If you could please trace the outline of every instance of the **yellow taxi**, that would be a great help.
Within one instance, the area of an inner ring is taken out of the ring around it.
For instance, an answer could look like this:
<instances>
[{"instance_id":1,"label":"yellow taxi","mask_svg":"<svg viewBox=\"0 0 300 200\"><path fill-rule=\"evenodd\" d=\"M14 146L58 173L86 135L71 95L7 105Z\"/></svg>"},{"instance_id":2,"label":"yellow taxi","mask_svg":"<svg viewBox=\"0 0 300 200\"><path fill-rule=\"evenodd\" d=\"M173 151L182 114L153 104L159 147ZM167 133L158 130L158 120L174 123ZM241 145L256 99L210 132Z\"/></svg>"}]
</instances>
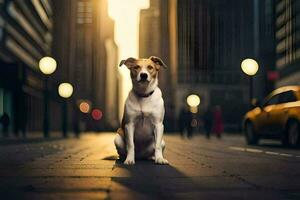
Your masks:
<instances>
[{"instance_id":1,"label":"yellow taxi","mask_svg":"<svg viewBox=\"0 0 300 200\"><path fill-rule=\"evenodd\" d=\"M247 143L250 144L257 144L260 138L265 138L280 139L284 145L288 145L292 147L296 147L299 144L300 136L300 86L284 86L286 87L281 87L275 90L269 95L265 99L261 104L257 102L254 103L254 108L245 114L243 123L243 127Z\"/></svg>"}]
</instances>

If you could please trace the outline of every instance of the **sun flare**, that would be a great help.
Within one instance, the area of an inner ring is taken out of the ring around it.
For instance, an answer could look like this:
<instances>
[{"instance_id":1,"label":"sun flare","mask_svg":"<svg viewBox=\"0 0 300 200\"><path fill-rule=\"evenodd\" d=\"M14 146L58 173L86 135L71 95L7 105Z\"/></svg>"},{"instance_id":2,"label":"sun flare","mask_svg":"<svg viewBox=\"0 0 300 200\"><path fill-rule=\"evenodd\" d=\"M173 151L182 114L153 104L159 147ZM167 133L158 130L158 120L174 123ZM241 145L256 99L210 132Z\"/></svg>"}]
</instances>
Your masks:
<instances>
[{"instance_id":1,"label":"sun flare","mask_svg":"<svg viewBox=\"0 0 300 200\"><path fill-rule=\"evenodd\" d=\"M118 46L119 56L119 61L126 58L131 57L139 57L139 28L140 14L140 10L149 8L149 0L108 0L108 10L109 16L113 19L115 23L114 32L114 40ZM120 84L119 86L120 90L119 91L120 95L119 102L119 118L121 119L123 111L124 104L127 96L132 87L130 78L129 71L126 67L120 67L119 70L119 80Z\"/></svg>"}]
</instances>

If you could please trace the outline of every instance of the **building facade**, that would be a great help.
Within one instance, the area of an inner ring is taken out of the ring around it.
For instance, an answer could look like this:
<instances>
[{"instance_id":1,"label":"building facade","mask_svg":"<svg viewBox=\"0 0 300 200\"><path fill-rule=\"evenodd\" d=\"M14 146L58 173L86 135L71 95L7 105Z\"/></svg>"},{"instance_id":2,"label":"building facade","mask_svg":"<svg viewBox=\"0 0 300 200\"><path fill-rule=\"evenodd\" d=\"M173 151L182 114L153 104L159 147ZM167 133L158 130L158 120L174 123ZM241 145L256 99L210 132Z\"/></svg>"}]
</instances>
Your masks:
<instances>
[{"instance_id":1,"label":"building facade","mask_svg":"<svg viewBox=\"0 0 300 200\"><path fill-rule=\"evenodd\" d=\"M275 31L276 31L276 69L279 73L279 79L276 83L276 87L287 85L300 85L300 70L299 66L300 62L300 28L300 19L299 15L300 11L300 2L296 0L275 0L276 6Z\"/></svg>"},{"instance_id":2,"label":"building facade","mask_svg":"<svg viewBox=\"0 0 300 200\"><path fill-rule=\"evenodd\" d=\"M9 115L11 123L10 130L18 134L19 131L26 132L26 130L31 131L41 131L43 124L43 92L45 88L44 81L44 76L39 72L38 61L44 56L51 55L52 43L53 17L52 0L46 0L42 1L38 0L27 1L17 0L2 0L0 3L0 91L0 116L5 112ZM57 79L49 78L50 98L51 119L60 119L60 116L55 116L60 110L59 100L55 91ZM51 130L59 130L60 124L54 123L50 125Z\"/></svg>"},{"instance_id":3,"label":"building facade","mask_svg":"<svg viewBox=\"0 0 300 200\"><path fill-rule=\"evenodd\" d=\"M194 93L199 95L201 99L200 110L199 108L200 115L209 107L220 105L223 109L226 128L232 128L236 129L239 127L242 117L249 105L249 86L248 77L241 72L240 65L242 60L249 57L258 59L258 55L255 54L255 37L254 8L255 4L252 0L240 1L230 0L226 1L218 0L172 0L166 1L152 0L150 8L141 12L140 39L140 57L147 57L151 54L155 54L165 59L168 64L170 63L171 70L162 73L160 86L163 90L165 96L167 109L166 116L168 116L168 109L170 115L175 116L174 113L178 114L181 107L184 107L186 103L186 97L190 94Z\"/></svg>"},{"instance_id":4,"label":"building facade","mask_svg":"<svg viewBox=\"0 0 300 200\"><path fill-rule=\"evenodd\" d=\"M150 0L150 5L149 9L142 10L140 14L139 39L139 57L143 58L147 58L151 56L158 56L168 65L168 69L161 69L159 73L159 86L162 91L165 104L165 129L168 131L172 131L176 128L174 127L176 119L174 112L176 105L176 101L174 91L176 87L176 75L174 74L177 70L176 67L176 62L173 61L178 59L173 57L178 57L175 54L173 45L177 43L177 39L174 41L174 36L171 36L171 34L176 34L176 27L173 25L177 23L170 13L175 11L177 1L172 1Z\"/></svg>"},{"instance_id":5,"label":"building facade","mask_svg":"<svg viewBox=\"0 0 300 200\"><path fill-rule=\"evenodd\" d=\"M15 133L30 131L42 132L43 128L43 119L44 111L43 107L45 86L45 77L38 68L38 61L45 56L53 56L57 62L57 70L48 78L49 98L50 131L61 131L62 100L57 93L57 87L60 82L71 82L74 87L74 94L68 101L68 126L70 131L79 124L81 130L99 130L116 128L118 124L117 111L118 86L117 73L117 48L113 40L113 21L108 17L107 6L107 0L52 0L34 0L30 1L14 0L0 0L0 116L5 112L10 116L10 131ZM78 105L79 100L89 100L92 109L100 109L102 116L101 120L93 120L91 113L85 114L79 112Z\"/></svg>"},{"instance_id":6,"label":"building facade","mask_svg":"<svg viewBox=\"0 0 300 200\"><path fill-rule=\"evenodd\" d=\"M73 105L73 117L78 110L78 103L83 100L90 102L91 110L96 109L100 109L103 115L102 119L98 121L92 120L91 112L87 113L78 113L82 130L101 130L105 129L116 128L118 124L117 113L118 109L117 98L118 85L117 74L117 48L113 39L114 24L108 15L108 9L107 0L68 0L64 1L54 0L54 7L56 12L54 18L58 22L54 29L55 36L54 44L55 54L59 63L64 66L60 74L60 78L71 82L75 88Z\"/></svg>"},{"instance_id":7,"label":"building facade","mask_svg":"<svg viewBox=\"0 0 300 200\"><path fill-rule=\"evenodd\" d=\"M179 107L184 106L186 96L192 93L198 94L201 98L201 102L199 111L201 116L207 108L219 105L222 108L225 127L226 130L238 130L243 116L249 105L249 86L248 77L241 72L240 65L242 60L249 57L255 58L254 43L254 6L253 1L249 0L243 1L237 1L231 0L227 1L217 0L187 0L189 1L178 0L178 84L180 89L177 93L177 98L181 100Z\"/></svg>"}]
</instances>

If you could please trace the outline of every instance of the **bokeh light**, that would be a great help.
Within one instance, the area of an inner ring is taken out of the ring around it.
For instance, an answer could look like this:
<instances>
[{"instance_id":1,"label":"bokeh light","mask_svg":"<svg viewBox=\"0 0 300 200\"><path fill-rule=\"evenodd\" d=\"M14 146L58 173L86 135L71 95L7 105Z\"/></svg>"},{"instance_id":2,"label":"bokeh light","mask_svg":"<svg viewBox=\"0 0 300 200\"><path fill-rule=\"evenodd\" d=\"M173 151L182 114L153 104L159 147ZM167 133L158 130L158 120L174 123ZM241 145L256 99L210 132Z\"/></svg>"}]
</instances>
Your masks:
<instances>
[{"instance_id":1,"label":"bokeh light","mask_svg":"<svg viewBox=\"0 0 300 200\"><path fill-rule=\"evenodd\" d=\"M200 103L200 98L199 96L195 94L192 94L188 96L187 99L187 104L191 107L197 107Z\"/></svg>"},{"instance_id":2,"label":"bokeh light","mask_svg":"<svg viewBox=\"0 0 300 200\"><path fill-rule=\"evenodd\" d=\"M84 113L88 113L90 110L90 104L88 102L84 101L82 101L79 105L79 107L80 111Z\"/></svg>"},{"instance_id":3,"label":"bokeh light","mask_svg":"<svg viewBox=\"0 0 300 200\"><path fill-rule=\"evenodd\" d=\"M191 109L189 109L191 113L197 114L198 112L198 107L196 106L194 107L188 107Z\"/></svg>"},{"instance_id":4,"label":"bokeh light","mask_svg":"<svg viewBox=\"0 0 300 200\"><path fill-rule=\"evenodd\" d=\"M61 83L58 88L58 92L60 96L64 98L68 98L72 96L73 92L73 86L69 83Z\"/></svg>"},{"instance_id":5,"label":"bokeh light","mask_svg":"<svg viewBox=\"0 0 300 200\"><path fill-rule=\"evenodd\" d=\"M39 62L39 68L42 72L44 74L48 75L52 74L56 70L57 64L55 59L51 57L43 57Z\"/></svg>"},{"instance_id":6,"label":"bokeh light","mask_svg":"<svg viewBox=\"0 0 300 200\"><path fill-rule=\"evenodd\" d=\"M248 59L243 60L241 64L242 71L246 74L250 76L252 76L256 74L258 70L259 66L257 62L253 59L248 58Z\"/></svg>"},{"instance_id":7,"label":"bokeh light","mask_svg":"<svg viewBox=\"0 0 300 200\"><path fill-rule=\"evenodd\" d=\"M103 115L102 111L99 109L93 109L92 113L90 114L92 114L92 118L95 120L101 120L101 119Z\"/></svg>"}]
</instances>

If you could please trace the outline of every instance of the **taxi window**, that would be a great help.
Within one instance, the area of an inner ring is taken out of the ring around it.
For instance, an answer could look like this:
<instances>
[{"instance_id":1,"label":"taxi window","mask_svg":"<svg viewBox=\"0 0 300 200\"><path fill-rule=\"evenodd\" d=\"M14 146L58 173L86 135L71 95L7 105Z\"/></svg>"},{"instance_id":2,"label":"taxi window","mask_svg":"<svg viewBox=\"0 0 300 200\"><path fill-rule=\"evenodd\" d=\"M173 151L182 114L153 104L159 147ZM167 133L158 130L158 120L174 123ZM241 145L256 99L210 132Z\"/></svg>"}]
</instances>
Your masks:
<instances>
[{"instance_id":1,"label":"taxi window","mask_svg":"<svg viewBox=\"0 0 300 200\"><path fill-rule=\"evenodd\" d=\"M279 103L285 103L297 101L297 99L293 91L286 91L288 92L284 92L280 94L279 95Z\"/></svg>"},{"instance_id":2,"label":"taxi window","mask_svg":"<svg viewBox=\"0 0 300 200\"><path fill-rule=\"evenodd\" d=\"M268 99L264 105L265 106L278 104L279 100L279 98L278 94L276 95L275 95Z\"/></svg>"}]
</instances>

